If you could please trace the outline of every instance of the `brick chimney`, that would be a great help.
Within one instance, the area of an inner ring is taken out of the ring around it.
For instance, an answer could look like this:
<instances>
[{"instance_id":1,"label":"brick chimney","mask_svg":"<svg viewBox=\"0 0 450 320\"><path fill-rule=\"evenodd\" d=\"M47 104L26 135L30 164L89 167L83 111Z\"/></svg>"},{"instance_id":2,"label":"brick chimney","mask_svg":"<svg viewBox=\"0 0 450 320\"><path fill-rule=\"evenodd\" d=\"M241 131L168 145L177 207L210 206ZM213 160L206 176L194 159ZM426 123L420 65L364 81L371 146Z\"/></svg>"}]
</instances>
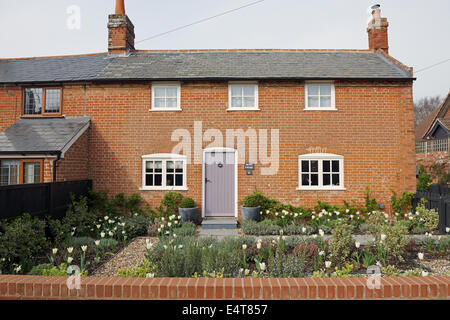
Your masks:
<instances>
[{"instance_id":1,"label":"brick chimney","mask_svg":"<svg viewBox=\"0 0 450 320\"><path fill-rule=\"evenodd\" d=\"M388 28L389 22L388 24L387 18L381 18L381 14L380 5L375 5L371 7L372 11L372 19L369 21L367 29L368 35L369 45L369 49L376 50L381 49L388 54L389 45L388 44Z\"/></svg>"},{"instance_id":2,"label":"brick chimney","mask_svg":"<svg viewBox=\"0 0 450 320\"><path fill-rule=\"evenodd\" d=\"M128 17L125 13L125 9L124 0L116 0L115 14L109 15L108 28L108 50L109 54L124 54L131 51L131 52L135 50L134 44L135 40L134 26Z\"/></svg>"}]
</instances>

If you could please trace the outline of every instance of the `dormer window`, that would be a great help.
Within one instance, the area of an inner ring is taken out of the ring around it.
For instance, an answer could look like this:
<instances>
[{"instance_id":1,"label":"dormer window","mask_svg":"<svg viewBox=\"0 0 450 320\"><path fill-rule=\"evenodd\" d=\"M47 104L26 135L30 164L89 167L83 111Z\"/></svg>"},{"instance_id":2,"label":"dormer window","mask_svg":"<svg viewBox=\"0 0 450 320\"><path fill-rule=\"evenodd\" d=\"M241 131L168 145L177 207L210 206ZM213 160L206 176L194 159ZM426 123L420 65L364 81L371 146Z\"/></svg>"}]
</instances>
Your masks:
<instances>
[{"instance_id":1,"label":"dormer window","mask_svg":"<svg viewBox=\"0 0 450 320\"><path fill-rule=\"evenodd\" d=\"M61 88L24 88L24 110L23 115L28 116L53 116L61 114L62 96L61 92Z\"/></svg>"}]
</instances>

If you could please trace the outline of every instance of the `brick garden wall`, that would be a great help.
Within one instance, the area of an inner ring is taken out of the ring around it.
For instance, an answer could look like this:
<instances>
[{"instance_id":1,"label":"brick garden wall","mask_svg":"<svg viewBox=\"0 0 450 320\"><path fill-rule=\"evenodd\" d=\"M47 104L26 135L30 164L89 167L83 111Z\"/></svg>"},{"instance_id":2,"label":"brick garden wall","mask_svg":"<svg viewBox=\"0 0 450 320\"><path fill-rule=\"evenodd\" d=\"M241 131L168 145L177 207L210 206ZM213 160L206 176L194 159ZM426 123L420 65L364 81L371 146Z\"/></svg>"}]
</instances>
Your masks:
<instances>
[{"instance_id":1,"label":"brick garden wall","mask_svg":"<svg viewBox=\"0 0 450 320\"><path fill-rule=\"evenodd\" d=\"M430 174L431 178L435 181L437 182L437 177L433 174L433 170L432 168L433 164L438 163L446 163L445 167L446 171L444 172L449 172L449 165L450 159L449 154L446 150L441 152L421 153L417 153L416 156L416 164L419 165L423 164L428 174Z\"/></svg>"},{"instance_id":2,"label":"brick garden wall","mask_svg":"<svg viewBox=\"0 0 450 320\"><path fill-rule=\"evenodd\" d=\"M193 136L194 121L203 121L203 131L212 128L220 129L225 136L226 129L279 129L280 141L280 162L278 174L271 176L259 175L260 164L256 163L254 175L248 177L240 164L238 172L239 200L257 188L268 196L296 205L313 206L319 199L342 206L342 200L355 200L362 203L366 186L370 186L372 195L389 208L391 188L398 191L415 191L415 166L412 88L410 83L337 81L335 85L337 111L304 111L304 81L259 81L259 111L227 111L228 97L228 82L213 82L199 81L181 83L181 102L182 112L149 112L151 99L151 83L129 84L90 84L84 89L83 85L65 85L63 96L64 101L63 114L67 116L90 116L92 120L89 135L88 177L93 180L95 189L108 191L111 195L124 191L128 195L137 192L153 207L159 204L165 191L139 191L141 184L141 155L156 153L169 153L178 142L171 142L171 134L176 129L183 128L189 130ZM344 155L344 178L346 191L298 191L298 155L308 153L309 147L320 147L324 152ZM182 192L201 204L201 164L188 165L187 176L188 191ZM9 110L15 108L15 99L6 97L5 90L0 90L1 101L6 101ZM69 165L66 169L60 169L59 179L69 179ZM10 110L5 122L12 123L19 115ZM210 142L205 142L202 147L206 147Z\"/></svg>"},{"instance_id":3,"label":"brick garden wall","mask_svg":"<svg viewBox=\"0 0 450 320\"><path fill-rule=\"evenodd\" d=\"M379 289L369 289L364 278L231 278L222 279L200 278L152 278L87 277L81 279L80 289L67 290L67 277L59 277L0 275L0 299L209 299L262 299L266 300L277 299L425 299L449 299L450 276L404 277L382 277Z\"/></svg>"}]
</instances>

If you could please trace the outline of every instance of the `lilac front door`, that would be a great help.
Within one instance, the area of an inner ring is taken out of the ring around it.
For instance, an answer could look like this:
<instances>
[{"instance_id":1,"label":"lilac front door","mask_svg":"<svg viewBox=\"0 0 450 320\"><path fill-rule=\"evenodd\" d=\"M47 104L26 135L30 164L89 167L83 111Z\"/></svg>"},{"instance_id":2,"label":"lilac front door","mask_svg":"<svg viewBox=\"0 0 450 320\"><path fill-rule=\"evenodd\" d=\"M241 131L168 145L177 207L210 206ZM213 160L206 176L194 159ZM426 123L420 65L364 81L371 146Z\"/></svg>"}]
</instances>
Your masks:
<instances>
[{"instance_id":1,"label":"lilac front door","mask_svg":"<svg viewBox=\"0 0 450 320\"><path fill-rule=\"evenodd\" d=\"M235 217L235 152L205 152L204 174L205 202L205 217Z\"/></svg>"}]
</instances>

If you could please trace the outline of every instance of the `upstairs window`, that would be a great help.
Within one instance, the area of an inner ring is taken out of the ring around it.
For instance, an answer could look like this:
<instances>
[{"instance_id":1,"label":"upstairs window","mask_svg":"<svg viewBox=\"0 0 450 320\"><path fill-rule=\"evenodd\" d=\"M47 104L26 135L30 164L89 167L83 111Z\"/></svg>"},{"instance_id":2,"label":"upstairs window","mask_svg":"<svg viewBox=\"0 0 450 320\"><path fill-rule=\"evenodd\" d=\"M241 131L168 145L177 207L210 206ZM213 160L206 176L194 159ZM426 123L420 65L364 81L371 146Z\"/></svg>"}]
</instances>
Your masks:
<instances>
[{"instance_id":1,"label":"upstairs window","mask_svg":"<svg viewBox=\"0 0 450 320\"><path fill-rule=\"evenodd\" d=\"M343 156L331 154L318 154L307 154L299 156L299 183L298 190L345 190L344 185L344 160Z\"/></svg>"},{"instance_id":2,"label":"upstairs window","mask_svg":"<svg viewBox=\"0 0 450 320\"><path fill-rule=\"evenodd\" d=\"M28 116L57 115L61 115L62 96L61 92L61 88L24 88L24 115Z\"/></svg>"},{"instance_id":3,"label":"upstairs window","mask_svg":"<svg viewBox=\"0 0 450 320\"><path fill-rule=\"evenodd\" d=\"M258 105L258 84L253 84L237 83L235 84L231 83L229 86L229 106L228 110L259 110Z\"/></svg>"},{"instance_id":4,"label":"upstairs window","mask_svg":"<svg viewBox=\"0 0 450 320\"><path fill-rule=\"evenodd\" d=\"M143 174L142 181L142 190L187 190L186 177L186 157L182 155L172 154L154 154L152 155L148 155L142 156L142 170Z\"/></svg>"},{"instance_id":5,"label":"upstairs window","mask_svg":"<svg viewBox=\"0 0 450 320\"><path fill-rule=\"evenodd\" d=\"M177 111L181 110L180 99L180 84L152 84L152 102L151 111Z\"/></svg>"},{"instance_id":6,"label":"upstairs window","mask_svg":"<svg viewBox=\"0 0 450 320\"><path fill-rule=\"evenodd\" d=\"M305 110L336 110L335 105L335 95L334 84L331 82L307 82L305 86Z\"/></svg>"}]
</instances>

